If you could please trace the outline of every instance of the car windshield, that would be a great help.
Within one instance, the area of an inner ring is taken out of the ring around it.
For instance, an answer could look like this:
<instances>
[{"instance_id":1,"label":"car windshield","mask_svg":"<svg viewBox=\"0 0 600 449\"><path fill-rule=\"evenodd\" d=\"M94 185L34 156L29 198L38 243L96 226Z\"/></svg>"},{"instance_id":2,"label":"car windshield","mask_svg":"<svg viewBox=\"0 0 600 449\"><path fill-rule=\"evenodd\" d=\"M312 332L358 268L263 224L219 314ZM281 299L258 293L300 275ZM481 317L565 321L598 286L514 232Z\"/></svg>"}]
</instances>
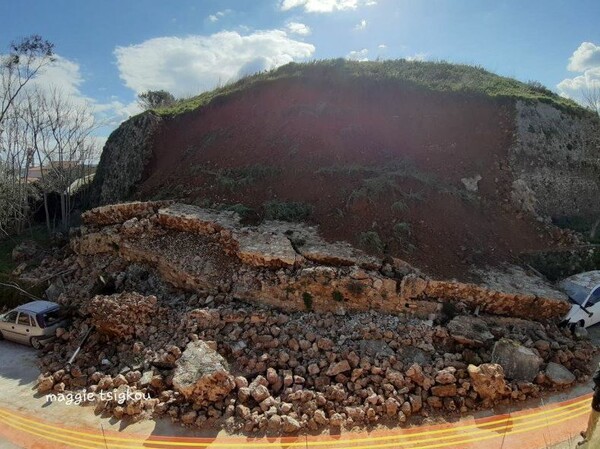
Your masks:
<instances>
[{"instance_id":1,"label":"car windshield","mask_svg":"<svg viewBox=\"0 0 600 449\"><path fill-rule=\"evenodd\" d=\"M589 293L586 289L581 286L574 283L569 282L565 282L562 287L572 301L577 304L582 305L586 299Z\"/></svg>"}]
</instances>

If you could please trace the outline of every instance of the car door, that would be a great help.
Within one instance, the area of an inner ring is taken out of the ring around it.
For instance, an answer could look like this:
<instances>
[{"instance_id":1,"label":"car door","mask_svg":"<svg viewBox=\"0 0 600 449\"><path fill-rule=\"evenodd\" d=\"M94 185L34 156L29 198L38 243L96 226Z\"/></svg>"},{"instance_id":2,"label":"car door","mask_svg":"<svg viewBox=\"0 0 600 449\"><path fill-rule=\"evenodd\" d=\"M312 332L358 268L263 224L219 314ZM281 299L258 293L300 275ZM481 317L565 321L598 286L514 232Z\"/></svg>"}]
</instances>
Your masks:
<instances>
[{"instance_id":1,"label":"car door","mask_svg":"<svg viewBox=\"0 0 600 449\"><path fill-rule=\"evenodd\" d=\"M0 323L0 330L5 339L15 341L19 341L16 332L16 328L15 328L18 315L18 311L12 311L7 313Z\"/></svg>"},{"instance_id":2,"label":"car door","mask_svg":"<svg viewBox=\"0 0 600 449\"><path fill-rule=\"evenodd\" d=\"M24 344L29 344L30 339L31 335L31 326L30 317L29 313L21 311L18 316L15 326L15 333L16 339L20 342Z\"/></svg>"},{"instance_id":3,"label":"car door","mask_svg":"<svg viewBox=\"0 0 600 449\"><path fill-rule=\"evenodd\" d=\"M587 300L585 305L586 309L590 312L591 316L586 316L585 323L586 327L593 325L600 322L600 286L596 286L592 291L589 296Z\"/></svg>"}]
</instances>

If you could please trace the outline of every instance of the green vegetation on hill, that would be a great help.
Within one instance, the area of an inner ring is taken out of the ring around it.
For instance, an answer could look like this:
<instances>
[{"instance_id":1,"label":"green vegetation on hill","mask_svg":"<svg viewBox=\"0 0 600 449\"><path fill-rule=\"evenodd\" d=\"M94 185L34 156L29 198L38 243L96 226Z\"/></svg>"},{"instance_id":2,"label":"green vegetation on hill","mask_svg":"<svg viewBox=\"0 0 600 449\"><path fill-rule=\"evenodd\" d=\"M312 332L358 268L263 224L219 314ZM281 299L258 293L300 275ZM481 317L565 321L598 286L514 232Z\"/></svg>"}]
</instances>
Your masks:
<instances>
[{"instance_id":1,"label":"green vegetation on hill","mask_svg":"<svg viewBox=\"0 0 600 449\"><path fill-rule=\"evenodd\" d=\"M409 87L419 88L439 92L448 92L478 94L496 98L503 98L545 102L579 115L589 112L569 99L564 98L546 88L538 82L523 83L514 79L497 75L480 67L442 62L408 61L403 59L379 61L367 61L361 62L342 59L335 59L301 63L290 63L277 69L249 76L224 86L188 99L177 100L172 106L154 110L161 116L173 116L192 111L205 106L216 100L258 85L281 79L307 79L332 80L338 84L344 81L358 80L376 82L394 82Z\"/></svg>"}]
</instances>

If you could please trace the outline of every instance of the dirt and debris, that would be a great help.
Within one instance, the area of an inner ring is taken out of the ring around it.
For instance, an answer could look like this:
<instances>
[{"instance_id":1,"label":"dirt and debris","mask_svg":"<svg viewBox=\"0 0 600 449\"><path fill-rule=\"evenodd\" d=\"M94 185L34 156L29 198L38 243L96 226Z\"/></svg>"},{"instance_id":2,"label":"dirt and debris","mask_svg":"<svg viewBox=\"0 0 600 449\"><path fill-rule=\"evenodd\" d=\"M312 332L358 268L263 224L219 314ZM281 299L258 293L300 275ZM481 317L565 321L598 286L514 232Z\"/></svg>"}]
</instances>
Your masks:
<instances>
[{"instance_id":1,"label":"dirt and debris","mask_svg":"<svg viewBox=\"0 0 600 449\"><path fill-rule=\"evenodd\" d=\"M383 260L378 270L354 265L317 265L299 252L290 268L275 267L258 249L252 261L263 260L261 267L238 258L237 229L220 226L203 235L188 213L186 219L196 231L165 228L156 217L161 211L102 227L90 223L64 252L47 258L23 274L30 279L42 279L59 272L50 282L60 292L57 301L74 311L72 327L57 332L58 339L45 347L40 355L39 393L85 390L95 395L96 411L129 420L163 416L196 427L222 427L232 432L274 434L316 431L327 427L349 429L416 422L434 414L457 415L505 401L520 401L588 379L595 348L586 337L578 338L556 325L556 317L528 319L492 314L505 311L491 306L474 316L473 301L440 302L435 298L403 300L397 288L406 276L419 276L415 271L401 272L408 264ZM261 284L285 290L290 278L307 269L348 278L314 275L320 286L309 296L289 294L288 304L255 299L264 294ZM142 393L125 404L99 396L106 391ZM91 325L95 328L69 371L64 365ZM255 296L239 296L246 281L240 272L253 279L249 286L259 285ZM526 374L515 371L515 357L524 356L532 360ZM341 279L349 286L334 298L326 285ZM86 244L89 235L106 235L114 244ZM379 292L389 291L391 295L374 300L365 286ZM389 279L397 287L388 291L384 282ZM560 310L561 299L548 299ZM502 347L517 348L508 354Z\"/></svg>"}]
</instances>

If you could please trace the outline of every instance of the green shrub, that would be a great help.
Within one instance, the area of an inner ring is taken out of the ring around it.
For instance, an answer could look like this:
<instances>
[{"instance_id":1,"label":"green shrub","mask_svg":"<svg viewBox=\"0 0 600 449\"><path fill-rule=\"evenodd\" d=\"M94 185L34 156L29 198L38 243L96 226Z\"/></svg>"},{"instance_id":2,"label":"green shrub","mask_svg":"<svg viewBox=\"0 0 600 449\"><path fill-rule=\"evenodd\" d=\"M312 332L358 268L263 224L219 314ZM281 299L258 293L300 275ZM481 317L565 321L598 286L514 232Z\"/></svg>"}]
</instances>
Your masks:
<instances>
[{"instance_id":1,"label":"green shrub","mask_svg":"<svg viewBox=\"0 0 600 449\"><path fill-rule=\"evenodd\" d=\"M306 220L312 214L312 206L304 203L294 202L289 202L269 201L264 204L265 214L265 218L272 220L278 220L294 222Z\"/></svg>"},{"instance_id":2,"label":"green shrub","mask_svg":"<svg viewBox=\"0 0 600 449\"><path fill-rule=\"evenodd\" d=\"M302 295L303 300L305 307L305 308L307 311L311 311L313 306L313 296L308 292L304 292Z\"/></svg>"},{"instance_id":3,"label":"green shrub","mask_svg":"<svg viewBox=\"0 0 600 449\"><path fill-rule=\"evenodd\" d=\"M409 239L411 235L411 227L409 223L403 222L399 222L401 223L396 223L393 228L393 231L395 238L401 241L405 241Z\"/></svg>"},{"instance_id":4,"label":"green shrub","mask_svg":"<svg viewBox=\"0 0 600 449\"><path fill-rule=\"evenodd\" d=\"M408 192L403 192L403 194L404 198L410 201L421 201L423 200L423 196L422 192L416 192L411 190Z\"/></svg>"},{"instance_id":5,"label":"green shrub","mask_svg":"<svg viewBox=\"0 0 600 449\"><path fill-rule=\"evenodd\" d=\"M224 205L221 209L235 212L242 218L246 218L252 215L255 211L251 208L240 203L236 203L238 204L228 205Z\"/></svg>"},{"instance_id":6,"label":"green shrub","mask_svg":"<svg viewBox=\"0 0 600 449\"><path fill-rule=\"evenodd\" d=\"M357 296L363 293L364 291L364 285L358 281L349 281L346 287L349 292L354 295Z\"/></svg>"},{"instance_id":7,"label":"green shrub","mask_svg":"<svg viewBox=\"0 0 600 449\"><path fill-rule=\"evenodd\" d=\"M360 245L366 249L377 253L381 253L384 249L384 245L379 235L376 231L368 231L360 234L359 241Z\"/></svg>"},{"instance_id":8,"label":"green shrub","mask_svg":"<svg viewBox=\"0 0 600 449\"><path fill-rule=\"evenodd\" d=\"M343 294L340 291L336 290L332 292L332 297L334 301L339 302L343 302L344 300Z\"/></svg>"},{"instance_id":9,"label":"green shrub","mask_svg":"<svg viewBox=\"0 0 600 449\"><path fill-rule=\"evenodd\" d=\"M397 201L392 204L391 209L396 212L402 212L406 211L408 207L406 203L405 202L400 200L401 201Z\"/></svg>"}]
</instances>

